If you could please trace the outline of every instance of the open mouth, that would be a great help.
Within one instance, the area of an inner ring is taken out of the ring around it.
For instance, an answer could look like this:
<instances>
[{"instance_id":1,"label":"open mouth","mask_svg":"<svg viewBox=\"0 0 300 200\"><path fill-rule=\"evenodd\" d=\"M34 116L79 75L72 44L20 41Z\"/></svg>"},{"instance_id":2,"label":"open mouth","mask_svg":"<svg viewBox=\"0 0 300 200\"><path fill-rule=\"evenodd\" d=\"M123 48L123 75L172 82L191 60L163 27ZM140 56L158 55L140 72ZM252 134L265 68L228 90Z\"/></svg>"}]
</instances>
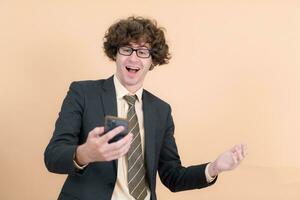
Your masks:
<instances>
[{"instance_id":1,"label":"open mouth","mask_svg":"<svg viewBox=\"0 0 300 200\"><path fill-rule=\"evenodd\" d=\"M126 66L126 70L129 72L133 73L137 73L140 69L139 68L129 67L131 66Z\"/></svg>"}]
</instances>

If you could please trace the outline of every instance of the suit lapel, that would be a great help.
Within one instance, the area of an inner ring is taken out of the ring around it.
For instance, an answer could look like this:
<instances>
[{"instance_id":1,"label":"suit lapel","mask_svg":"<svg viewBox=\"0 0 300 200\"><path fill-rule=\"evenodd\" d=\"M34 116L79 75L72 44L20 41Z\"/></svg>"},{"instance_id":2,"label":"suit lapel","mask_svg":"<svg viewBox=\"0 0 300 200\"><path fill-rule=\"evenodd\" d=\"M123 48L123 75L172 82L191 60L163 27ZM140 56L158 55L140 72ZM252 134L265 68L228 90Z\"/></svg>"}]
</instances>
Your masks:
<instances>
[{"instance_id":1,"label":"suit lapel","mask_svg":"<svg viewBox=\"0 0 300 200\"><path fill-rule=\"evenodd\" d=\"M155 108L152 101L151 100L148 93L144 91L143 94L143 103L144 123L145 144L145 151L146 167L148 176L148 180L151 181L153 176L153 173L156 173L154 169L155 158L156 154L155 135L156 126L157 122L156 123L157 117L155 112ZM151 187L153 183L149 183Z\"/></svg>"},{"instance_id":2,"label":"suit lapel","mask_svg":"<svg viewBox=\"0 0 300 200\"><path fill-rule=\"evenodd\" d=\"M102 104L104 111L104 116L109 115L113 116L117 116L117 108L116 93L113 78L113 76L112 76L106 80L103 85L103 91L101 94L102 101L103 105ZM115 170L116 175L117 173L118 160L114 160L113 163Z\"/></svg>"},{"instance_id":3,"label":"suit lapel","mask_svg":"<svg viewBox=\"0 0 300 200\"><path fill-rule=\"evenodd\" d=\"M104 82L103 87L103 93L101 93L102 100L103 104L104 114L107 115L117 116L117 108L116 95L115 88L113 80L113 76L112 76Z\"/></svg>"}]
</instances>

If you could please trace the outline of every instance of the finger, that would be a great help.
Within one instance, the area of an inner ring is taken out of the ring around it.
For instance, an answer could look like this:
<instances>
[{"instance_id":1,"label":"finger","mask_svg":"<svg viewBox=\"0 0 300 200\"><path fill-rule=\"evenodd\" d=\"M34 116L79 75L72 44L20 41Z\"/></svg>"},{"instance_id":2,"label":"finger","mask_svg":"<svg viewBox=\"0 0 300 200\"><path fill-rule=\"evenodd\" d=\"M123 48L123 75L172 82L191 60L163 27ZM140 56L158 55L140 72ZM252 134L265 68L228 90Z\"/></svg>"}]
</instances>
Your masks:
<instances>
[{"instance_id":1,"label":"finger","mask_svg":"<svg viewBox=\"0 0 300 200\"><path fill-rule=\"evenodd\" d=\"M131 140L130 140L123 146L122 146L119 152L119 155L122 156L126 154L130 148L131 144Z\"/></svg>"},{"instance_id":2,"label":"finger","mask_svg":"<svg viewBox=\"0 0 300 200\"><path fill-rule=\"evenodd\" d=\"M236 149L238 145L236 145L234 146L229 150L233 153L237 152L236 151Z\"/></svg>"},{"instance_id":3,"label":"finger","mask_svg":"<svg viewBox=\"0 0 300 200\"><path fill-rule=\"evenodd\" d=\"M102 136L101 137L103 143L108 143L108 141L115 137L115 136L124 130L124 127L123 126L119 126L117 127L112 130L108 132Z\"/></svg>"},{"instance_id":4,"label":"finger","mask_svg":"<svg viewBox=\"0 0 300 200\"><path fill-rule=\"evenodd\" d=\"M113 156L117 157L118 158L122 157L123 156L127 153L128 153L129 150L131 145L129 141L128 143L127 143L123 146L117 151L113 152Z\"/></svg>"},{"instance_id":5,"label":"finger","mask_svg":"<svg viewBox=\"0 0 300 200\"><path fill-rule=\"evenodd\" d=\"M244 157L247 155L247 146L248 145L244 144L242 146L242 153Z\"/></svg>"},{"instance_id":6,"label":"finger","mask_svg":"<svg viewBox=\"0 0 300 200\"><path fill-rule=\"evenodd\" d=\"M238 158L237 152L235 152L232 154L232 158L234 162L234 166L235 165L238 163L237 156Z\"/></svg>"},{"instance_id":7,"label":"finger","mask_svg":"<svg viewBox=\"0 0 300 200\"><path fill-rule=\"evenodd\" d=\"M123 138L122 139L118 141L108 145L109 151L110 153L115 154L121 154L124 150L124 149L128 148L129 145L129 148L132 140L132 136L134 135L130 134L129 134Z\"/></svg>"},{"instance_id":8,"label":"finger","mask_svg":"<svg viewBox=\"0 0 300 200\"><path fill-rule=\"evenodd\" d=\"M101 152L106 158L106 160L112 157L112 155L114 156L121 153L118 152L121 152L124 145L125 146L128 142L129 146L132 139L132 134L128 134L128 135L116 142L110 143L102 143L100 148L102 149Z\"/></svg>"},{"instance_id":9,"label":"finger","mask_svg":"<svg viewBox=\"0 0 300 200\"><path fill-rule=\"evenodd\" d=\"M236 148L237 158L237 159L239 162L243 160L242 149L240 148L241 146L240 145Z\"/></svg>"},{"instance_id":10,"label":"finger","mask_svg":"<svg viewBox=\"0 0 300 200\"><path fill-rule=\"evenodd\" d=\"M100 138L98 137L104 133L104 127L97 127L95 128L91 131L90 132L88 137L95 138Z\"/></svg>"},{"instance_id":11,"label":"finger","mask_svg":"<svg viewBox=\"0 0 300 200\"><path fill-rule=\"evenodd\" d=\"M122 148L116 149L112 151L107 152L107 156L105 156L109 159L107 160L113 160L118 159L123 156L127 153L130 147L130 140L121 147Z\"/></svg>"},{"instance_id":12,"label":"finger","mask_svg":"<svg viewBox=\"0 0 300 200\"><path fill-rule=\"evenodd\" d=\"M132 133L127 134L124 138L123 138L116 142L109 144L110 147L108 147L112 149L110 150L117 150L123 147L125 144L130 143L131 143L132 137L133 137Z\"/></svg>"}]
</instances>

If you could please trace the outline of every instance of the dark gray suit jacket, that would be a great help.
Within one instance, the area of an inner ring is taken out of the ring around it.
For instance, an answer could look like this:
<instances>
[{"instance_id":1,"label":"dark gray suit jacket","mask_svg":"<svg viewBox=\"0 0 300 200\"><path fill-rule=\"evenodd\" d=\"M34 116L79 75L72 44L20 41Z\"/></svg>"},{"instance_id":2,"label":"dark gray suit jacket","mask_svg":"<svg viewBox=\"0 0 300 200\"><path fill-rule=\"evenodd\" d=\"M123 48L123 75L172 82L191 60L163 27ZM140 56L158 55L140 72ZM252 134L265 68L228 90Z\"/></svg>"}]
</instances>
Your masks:
<instances>
[{"instance_id":1,"label":"dark gray suit jacket","mask_svg":"<svg viewBox=\"0 0 300 200\"><path fill-rule=\"evenodd\" d=\"M113 81L113 76L106 80L73 82L64 101L55 126L55 130L51 139L45 151L44 158L47 169L51 172L68 175L58 199L65 200L106 200L111 199L117 176L117 160L106 162L97 162L91 163L82 171L77 171L73 164L73 156L77 146L85 142L89 132L96 127L104 125L104 117L107 115L117 116L117 108L115 88ZM158 171L161 180L164 185L174 192L205 187L214 183L214 181L208 185L205 175L205 170L206 164L187 167L182 166L173 134L174 132L174 126L170 106L166 103L144 89L142 97L144 118L145 142L145 161L147 177L151 193L151 199L156 200L156 176Z\"/></svg>"}]
</instances>

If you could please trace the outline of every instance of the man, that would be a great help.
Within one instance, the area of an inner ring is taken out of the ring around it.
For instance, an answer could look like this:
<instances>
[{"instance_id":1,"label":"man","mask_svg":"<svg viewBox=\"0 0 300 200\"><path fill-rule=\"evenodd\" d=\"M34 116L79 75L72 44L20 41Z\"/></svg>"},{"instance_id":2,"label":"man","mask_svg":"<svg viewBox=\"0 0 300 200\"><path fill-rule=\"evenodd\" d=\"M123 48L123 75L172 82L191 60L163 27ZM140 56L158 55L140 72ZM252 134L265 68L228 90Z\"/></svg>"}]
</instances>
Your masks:
<instances>
[{"instance_id":1,"label":"man","mask_svg":"<svg viewBox=\"0 0 300 200\"><path fill-rule=\"evenodd\" d=\"M139 17L130 17L113 24L105 34L104 49L107 56L116 63L116 73L111 77L105 80L73 82L63 103L55 128L53 136L45 151L45 163L49 171L68 175L58 199L66 200L71 199L93 200L120 199L156 199L156 176L158 171L162 183L173 192L206 187L215 183L218 174L224 171L234 169L245 158L245 145L237 145L232 149L221 154L214 162L188 167L182 167L174 137L174 126L170 106L143 88L143 84L146 74L156 66L168 63L170 56L162 28L158 27L154 21ZM129 119L129 134L116 142L108 142L117 135L125 128L120 126L104 134L104 118L108 115L121 117Z\"/></svg>"}]
</instances>

